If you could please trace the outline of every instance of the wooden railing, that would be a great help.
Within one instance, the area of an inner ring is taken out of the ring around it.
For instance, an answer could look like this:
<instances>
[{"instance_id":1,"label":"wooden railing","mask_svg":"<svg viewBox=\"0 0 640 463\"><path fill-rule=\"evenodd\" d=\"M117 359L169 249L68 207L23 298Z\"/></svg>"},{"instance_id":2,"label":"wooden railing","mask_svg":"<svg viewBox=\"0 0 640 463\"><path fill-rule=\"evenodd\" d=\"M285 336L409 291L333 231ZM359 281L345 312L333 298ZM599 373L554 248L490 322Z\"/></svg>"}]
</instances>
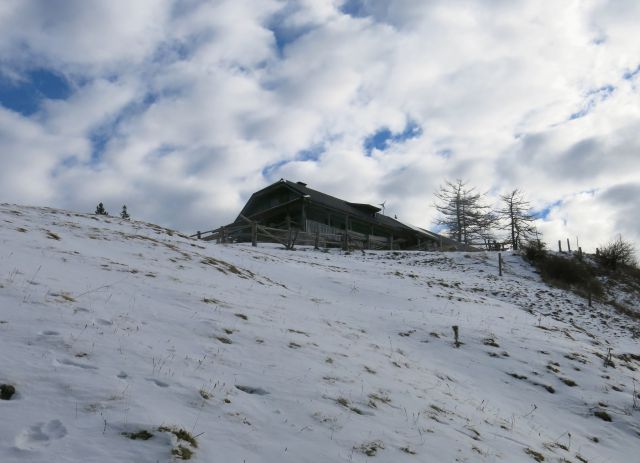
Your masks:
<instances>
[{"instance_id":1,"label":"wooden railing","mask_svg":"<svg viewBox=\"0 0 640 463\"><path fill-rule=\"evenodd\" d=\"M190 237L208 241L215 241L219 243L250 242L255 246L260 242L278 243L289 249L293 249L295 245L321 247L341 247L345 249L398 249L404 244L406 240L359 233L354 231L336 230L332 232L322 232L318 229L314 232L305 232L301 230L296 222L290 220L276 227L267 227L249 219L241 216L241 219L246 223L236 223L213 230L199 231Z\"/></svg>"}]
</instances>

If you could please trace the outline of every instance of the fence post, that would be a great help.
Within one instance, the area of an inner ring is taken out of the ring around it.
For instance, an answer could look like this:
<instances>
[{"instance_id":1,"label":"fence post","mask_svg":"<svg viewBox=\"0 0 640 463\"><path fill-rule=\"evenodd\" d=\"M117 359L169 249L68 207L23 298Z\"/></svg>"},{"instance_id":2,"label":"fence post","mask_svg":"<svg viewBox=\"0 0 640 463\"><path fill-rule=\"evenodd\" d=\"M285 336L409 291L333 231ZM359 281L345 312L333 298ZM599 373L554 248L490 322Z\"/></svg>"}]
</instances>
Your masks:
<instances>
[{"instance_id":1,"label":"fence post","mask_svg":"<svg viewBox=\"0 0 640 463\"><path fill-rule=\"evenodd\" d=\"M289 250L292 249L292 233L291 222L291 218L288 214L286 218L287 230L288 230L287 247L285 247Z\"/></svg>"},{"instance_id":2,"label":"fence post","mask_svg":"<svg viewBox=\"0 0 640 463\"><path fill-rule=\"evenodd\" d=\"M558 240L558 248L560 253L562 252L561 241L562 240Z\"/></svg>"},{"instance_id":3,"label":"fence post","mask_svg":"<svg viewBox=\"0 0 640 463\"><path fill-rule=\"evenodd\" d=\"M319 237L320 233L318 228L315 233L314 249L319 249Z\"/></svg>"},{"instance_id":4,"label":"fence post","mask_svg":"<svg viewBox=\"0 0 640 463\"><path fill-rule=\"evenodd\" d=\"M501 253L498 253L498 257L499 271L499 276L502 276L502 268L503 266Z\"/></svg>"},{"instance_id":5,"label":"fence post","mask_svg":"<svg viewBox=\"0 0 640 463\"><path fill-rule=\"evenodd\" d=\"M578 247L578 256L579 260L582 260L583 258L582 248L580 247Z\"/></svg>"},{"instance_id":6,"label":"fence post","mask_svg":"<svg viewBox=\"0 0 640 463\"><path fill-rule=\"evenodd\" d=\"M201 238L201 232L199 231L197 231L197 239L200 240Z\"/></svg>"},{"instance_id":7,"label":"fence post","mask_svg":"<svg viewBox=\"0 0 640 463\"><path fill-rule=\"evenodd\" d=\"M461 344L459 340L459 326L457 325L453 325L452 327L454 334L454 346L457 348L459 348Z\"/></svg>"},{"instance_id":8,"label":"fence post","mask_svg":"<svg viewBox=\"0 0 640 463\"><path fill-rule=\"evenodd\" d=\"M571 253L570 241L568 237L567 239L567 245L568 253Z\"/></svg>"},{"instance_id":9,"label":"fence post","mask_svg":"<svg viewBox=\"0 0 640 463\"><path fill-rule=\"evenodd\" d=\"M257 247L257 224L256 222L252 222L251 227L252 245L253 247Z\"/></svg>"}]
</instances>

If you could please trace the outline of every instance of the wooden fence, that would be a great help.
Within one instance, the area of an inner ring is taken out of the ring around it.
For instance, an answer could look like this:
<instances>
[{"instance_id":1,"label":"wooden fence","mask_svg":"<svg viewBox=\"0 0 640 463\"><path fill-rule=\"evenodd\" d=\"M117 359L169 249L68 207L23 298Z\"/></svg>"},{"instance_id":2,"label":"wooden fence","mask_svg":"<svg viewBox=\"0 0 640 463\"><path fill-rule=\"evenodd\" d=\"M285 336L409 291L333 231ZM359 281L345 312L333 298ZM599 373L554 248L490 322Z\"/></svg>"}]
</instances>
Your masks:
<instances>
[{"instance_id":1,"label":"wooden fence","mask_svg":"<svg viewBox=\"0 0 640 463\"><path fill-rule=\"evenodd\" d=\"M330 230L322 231L318 229L314 232L305 232L301 230L296 222L290 220L278 227L267 227L243 217L244 223L234 224L203 232L198 232L190 237L220 243L250 242L256 247L258 242L279 243L287 249L293 249L296 245L305 246L314 246L315 248L340 247L344 249L398 249L404 245L406 240L359 233L354 231L336 230Z\"/></svg>"},{"instance_id":2,"label":"wooden fence","mask_svg":"<svg viewBox=\"0 0 640 463\"><path fill-rule=\"evenodd\" d=\"M349 230L341 230L331 227L314 227L314 231L306 232L301 230L300 225L290 219L274 227L268 227L241 216L243 223L236 223L213 230L198 232L190 237L220 243L250 242L256 247L258 242L273 243L279 243L287 249L293 249L296 245L305 246L313 246L317 248L340 247L345 250L349 249L392 250L396 249L413 250L433 250L448 251L452 250L477 251L481 249L496 250L500 251L505 249L507 243L489 242L465 245L460 243L454 243L450 240L441 238L439 242L431 240L419 240L417 245L407 247L406 239L364 234Z\"/></svg>"}]
</instances>

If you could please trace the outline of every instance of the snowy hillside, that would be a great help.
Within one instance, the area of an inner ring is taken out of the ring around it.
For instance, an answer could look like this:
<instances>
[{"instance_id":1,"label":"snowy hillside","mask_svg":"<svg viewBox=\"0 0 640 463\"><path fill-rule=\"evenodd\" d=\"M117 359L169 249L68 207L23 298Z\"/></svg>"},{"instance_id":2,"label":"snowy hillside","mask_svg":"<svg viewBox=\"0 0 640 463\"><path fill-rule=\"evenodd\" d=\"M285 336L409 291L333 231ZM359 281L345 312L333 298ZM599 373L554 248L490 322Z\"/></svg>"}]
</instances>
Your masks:
<instances>
[{"instance_id":1,"label":"snowy hillside","mask_svg":"<svg viewBox=\"0 0 640 463\"><path fill-rule=\"evenodd\" d=\"M633 462L640 456L640 371L640 348L629 329L631 322L600 306L590 309L577 296L545 286L518 256L507 255L505 276L497 277L496 253L440 253L286 251L275 246L218 245L198 242L157 226L48 209L0 205L0 384L16 387L10 400L0 400L0 462L166 462L188 457L197 462L533 462ZM459 326L461 347L454 347L452 325Z\"/></svg>"}]
</instances>

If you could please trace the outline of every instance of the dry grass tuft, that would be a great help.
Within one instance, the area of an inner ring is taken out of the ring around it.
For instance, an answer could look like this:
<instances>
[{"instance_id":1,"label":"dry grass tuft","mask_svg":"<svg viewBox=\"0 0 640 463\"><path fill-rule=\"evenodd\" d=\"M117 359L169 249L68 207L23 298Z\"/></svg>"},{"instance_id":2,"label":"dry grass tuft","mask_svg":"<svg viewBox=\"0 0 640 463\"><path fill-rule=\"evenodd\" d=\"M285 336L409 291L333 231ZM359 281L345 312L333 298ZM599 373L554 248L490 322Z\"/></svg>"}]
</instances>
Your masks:
<instances>
[{"instance_id":1,"label":"dry grass tuft","mask_svg":"<svg viewBox=\"0 0 640 463\"><path fill-rule=\"evenodd\" d=\"M354 449L370 457L372 457L376 455L378 451L385 448L382 441L376 440L377 441L366 442L357 447L354 447Z\"/></svg>"},{"instance_id":2,"label":"dry grass tuft","mask_svg":"<svg viewBox=\"0 0 640 463\"><path fill-rule=\"evenodd\" d=\"M123 432L120 434L129 438L129 439L136 440L147 440L153 437L153 434L146 430L140 430L140 431L133 433Z\"/></svg>"},{"instance_id":3,"label":"dry grass tuft","mask_svg":"<svg viewBox=\"0 0 640 463\"><path fill-rule=\"evenodd\" d=\"M527 455L531 456L536 462L541 462L545 461L545 459L544 455L530 448L525 448L524 451Z\"/></svg>"},{"instance_id":4,"label":"dry grass tuft","mask_svg":"<svg viewBox=\"0 0 640 463\"><path fill-rule=\"evenodd\" d=\"M61 240L60 236L52 232L47 230L46 232L47 238L55 240Z\"/></svg>"},{"instance_id":5,"label":"dry grass tuft","mask_svg":"<svg viewBox=\"0 0 640 463\"><path fill-rule=\"evenodd\" d=\"M188 442L193 448L198 448L198 443L195 437L192 436L192 434L182 428L179 428L174 426L170 427L166 426L160 426L158 429L159 432L166 432L171 433L180 441Z\"/></svg>"},{"instance_id":6,"label":"dry grass tuft","mask_svg":"<svg viewBox=\"0 0 640 463\"><path fill-rule=\"evenodd\" d=\"M176 447L170 452L178 459L185 460L189 460L193 457L193 452L188 448L184 446L180 445Z\"/></svg>"},{"instance_id":7,"label":"dry grass tuft","mask_svg":"<svg viewBox=\"0 0 640 463\"><path fill-rule=\"evenodd\" d=\"M611 417L606 411L602 410L596 410L593 415L607 422L612 422L612 418Z\"/></svg>"}]
</instances>

